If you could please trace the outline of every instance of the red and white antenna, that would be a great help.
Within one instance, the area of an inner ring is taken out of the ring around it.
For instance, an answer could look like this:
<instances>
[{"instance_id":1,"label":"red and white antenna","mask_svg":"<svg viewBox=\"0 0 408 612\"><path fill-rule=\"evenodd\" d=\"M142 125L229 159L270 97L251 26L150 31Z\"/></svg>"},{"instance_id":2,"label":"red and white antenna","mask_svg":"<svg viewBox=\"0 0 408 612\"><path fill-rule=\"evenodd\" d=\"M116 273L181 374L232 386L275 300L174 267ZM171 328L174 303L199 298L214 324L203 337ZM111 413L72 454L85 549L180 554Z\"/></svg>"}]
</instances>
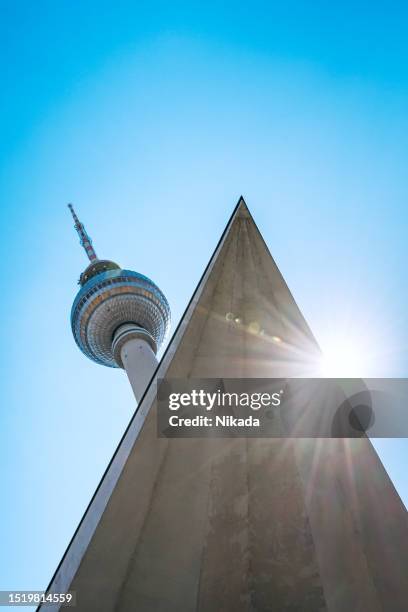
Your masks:
<instances>
[{"instance_id":1,"label":"red and white antenna","mask_svg":"<svg viewBox=\"0 0 408 612\"><path fill-rule=\"evenodd\" d=\"M98 258L92 245L92 241L85 229L83 224L79 220L73 208L72 204L68 204L68 208L69 208L73 217L75 224L75 228L79 236L81 245L82 245L90 261L92 262L98 259Z\"/></svg>"}]
</instances>

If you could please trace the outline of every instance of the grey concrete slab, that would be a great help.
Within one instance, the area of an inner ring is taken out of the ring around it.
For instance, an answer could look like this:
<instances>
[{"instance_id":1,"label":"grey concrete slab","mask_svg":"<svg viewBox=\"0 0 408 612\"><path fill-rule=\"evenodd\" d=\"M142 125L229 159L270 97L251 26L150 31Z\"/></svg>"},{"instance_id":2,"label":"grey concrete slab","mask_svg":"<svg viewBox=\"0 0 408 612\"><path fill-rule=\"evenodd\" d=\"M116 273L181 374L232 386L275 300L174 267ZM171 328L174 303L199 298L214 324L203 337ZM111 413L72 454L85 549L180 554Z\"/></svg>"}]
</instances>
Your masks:
<instances>
[{"instance_id":1,"label":"grey concrete slab","mask_svg":"<svg viewBox=\"0 0 408 612\"><path fill-rule=\"evenodd\" d=\"M112 464L51 585L76 591L78 612L149 611L205 612L284 611L376 612L380 610L405 611L408 605L408 516L390 480L368 440L236 439L165 439L157 438L155 384L153 380ZM320 351L245 205L241 202L202 280L169 349L157 371L157 377L285 377L306 375Z\"/></svg>"}]
</instances>

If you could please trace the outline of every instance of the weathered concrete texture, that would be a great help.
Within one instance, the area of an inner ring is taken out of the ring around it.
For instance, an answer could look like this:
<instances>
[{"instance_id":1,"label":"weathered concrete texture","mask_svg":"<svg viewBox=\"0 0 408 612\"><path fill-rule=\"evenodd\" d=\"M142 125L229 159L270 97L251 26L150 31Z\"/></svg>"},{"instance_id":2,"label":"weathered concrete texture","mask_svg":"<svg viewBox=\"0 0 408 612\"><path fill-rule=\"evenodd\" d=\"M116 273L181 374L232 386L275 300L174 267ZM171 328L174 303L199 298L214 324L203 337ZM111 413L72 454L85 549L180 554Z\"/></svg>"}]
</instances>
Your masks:
<instances>
[{"instance_id":1,"label":"weathered concrete texture","mask_svg":"<svg viewBox=\"0 0 408 612\"><path fill-rule=\"evenodd\" d=\"M156 403L155 399L70 587L77 592L78 612L103 612L136 610L140 612L188 612L311 611L349 612L406 611L408 603L408 525L406 511L368 440L232 439L158 439L156 432ZM242 201L236 213L226 237L191 307L189 323L159 374L171 377L286 377L306 374L319 353L316 343Z\"/></svg>"}]
</instances>

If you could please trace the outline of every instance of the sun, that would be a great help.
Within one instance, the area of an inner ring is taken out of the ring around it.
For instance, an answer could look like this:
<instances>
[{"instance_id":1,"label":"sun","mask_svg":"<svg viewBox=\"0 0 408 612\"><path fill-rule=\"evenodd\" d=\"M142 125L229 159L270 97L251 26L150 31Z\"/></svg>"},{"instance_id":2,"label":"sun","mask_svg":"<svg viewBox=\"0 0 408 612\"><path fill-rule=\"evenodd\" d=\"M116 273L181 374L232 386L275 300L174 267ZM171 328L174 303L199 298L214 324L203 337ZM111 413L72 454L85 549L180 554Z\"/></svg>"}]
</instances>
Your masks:
<instances>
[{"instance_id":1,"label":"sun","mask_svg":"<svg viewBox=\"0 0 408 612\"><path fill-rule=\"evenodd\" d=\"M367 338L359 337L351 337L346 335L340 336L341 335L328 338L322 343L322 357L320 361L320 376L330 378L347 378L366 377L372 375L373 367L372 361L374 353L369 341Z\"/></svg>"}]
</instances>

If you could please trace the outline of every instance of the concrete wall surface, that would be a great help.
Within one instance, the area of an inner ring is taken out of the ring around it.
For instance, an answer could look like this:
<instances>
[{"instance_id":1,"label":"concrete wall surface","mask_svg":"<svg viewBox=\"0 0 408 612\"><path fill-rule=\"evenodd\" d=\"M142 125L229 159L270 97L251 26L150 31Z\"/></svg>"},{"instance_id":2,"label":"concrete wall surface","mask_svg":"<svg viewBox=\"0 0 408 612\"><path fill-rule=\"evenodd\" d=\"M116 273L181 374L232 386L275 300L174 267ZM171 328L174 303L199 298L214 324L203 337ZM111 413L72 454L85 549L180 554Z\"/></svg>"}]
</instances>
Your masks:
<instances>
[{"instance_id":1,"label":"concrete wall surface","mask_svg":"<svg viewBox=\"0 0 408 612\"><path fill-rule=\"evenodd\" d=\"M284 611L291 612L405 612L408 608L408 522L406 510L368 439L212 439L159 439L156 429L157 406L154 382L139 407L139 428L125 453L121 468L105 477L114 483L104 503L89 508L84 526L92 520L92 512L100 512L85 537L78 531L53 583L77 591L77 612L214 612ZM319 351L314 339L252 219L245 204L241 201L215 254L167 354L157 372L160 376L201 378L282 377L303 376Z\"/></svg>"}]
</instances>

